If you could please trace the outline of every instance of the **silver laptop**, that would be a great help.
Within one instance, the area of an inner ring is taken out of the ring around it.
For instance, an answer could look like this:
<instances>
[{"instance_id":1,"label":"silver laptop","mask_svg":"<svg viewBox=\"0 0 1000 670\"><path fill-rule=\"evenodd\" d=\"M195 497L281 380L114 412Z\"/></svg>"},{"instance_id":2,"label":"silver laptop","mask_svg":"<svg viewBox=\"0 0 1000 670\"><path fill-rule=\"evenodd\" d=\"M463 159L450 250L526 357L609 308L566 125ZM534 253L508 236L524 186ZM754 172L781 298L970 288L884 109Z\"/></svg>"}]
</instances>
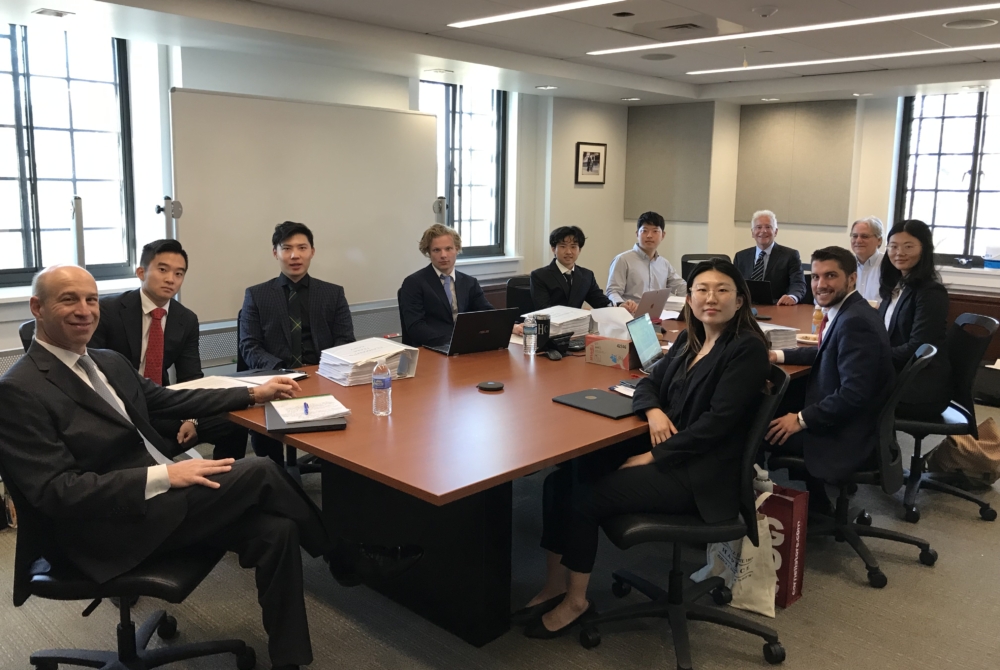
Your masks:
<instances>
[{"instance_id":1,"label":"silver laptop","mask_svg":"<svg viewBox=\"0 0 1000 670\"><path fill-rule=\"evenodd\" d=\"M643 315L630 321L626 324L640 361L642 371L648 374L651 366L664 357L661 344L656 334L655 329L648 314Z\"/></svg>"},{"instance_id":2,"label":"silver laptop","mask_svg":"<svg viewBox=\"0 0 1000 670\"><path fill-rule=\"evenodd\" d=\"M638 307L633 316L637 318L645 314L649 316L650 320L654 323L659 323L661 315L671 293L670 289L663 289L653 290L644 292L638 302Z\"/></svg>"}]
</instances>

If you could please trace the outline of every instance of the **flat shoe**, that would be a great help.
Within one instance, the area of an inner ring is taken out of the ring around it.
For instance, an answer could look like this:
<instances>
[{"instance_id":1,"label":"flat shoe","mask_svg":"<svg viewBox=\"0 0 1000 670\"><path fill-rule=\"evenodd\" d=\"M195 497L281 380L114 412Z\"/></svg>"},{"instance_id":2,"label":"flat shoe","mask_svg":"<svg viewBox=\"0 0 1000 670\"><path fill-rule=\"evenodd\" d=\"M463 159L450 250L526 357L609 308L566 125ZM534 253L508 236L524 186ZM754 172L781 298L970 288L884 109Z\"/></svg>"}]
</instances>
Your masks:
<instances>
[{"instance_id":1,"label":"flat shoe","mask_svg":"<svg viewBox=\"0 0 1000 670\"><path fill-rule=\"evenodd\" d=\"M526 637L538 639L552 639L561 636L589 615L596 611L594 604L591 600L586 611L574 620L562 627L554 631L546 628L541 617L537 619L525 628L524 633Z\"/></svg>"},{"instance_id":2,"label":"flat shoe","mask_svg":"<svg viewBox=\"0 0 1000 670\"><path fill-rule=\"evenodd\" d=\"M550 611L560 604L565 597L564 593L532 606L522 608L511 614L510 620L513 625L525 625L531 622L535 619Z\"/></svg>"}]
</instances>

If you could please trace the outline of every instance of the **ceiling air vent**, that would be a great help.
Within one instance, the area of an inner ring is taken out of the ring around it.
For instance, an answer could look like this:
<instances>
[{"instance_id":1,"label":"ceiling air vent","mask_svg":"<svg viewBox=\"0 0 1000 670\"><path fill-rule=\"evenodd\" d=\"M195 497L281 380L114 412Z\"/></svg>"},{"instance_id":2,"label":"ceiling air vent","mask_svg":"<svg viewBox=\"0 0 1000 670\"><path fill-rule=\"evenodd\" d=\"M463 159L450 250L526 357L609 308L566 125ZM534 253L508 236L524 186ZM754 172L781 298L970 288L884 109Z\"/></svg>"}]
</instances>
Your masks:
<instances>
[{"instance_id":1,"label":"ceiling air vent","mask_svg":"<svg viewBox=\"0 0 1000 670\"><path fill-rule=\"evenodd\" d=\"M705 29L701 26L693 23L682 23L684 24L679 24L664 26L660 28L660 30L675 31L682 31L701 30Z\"/></svg>"}]
</instances>

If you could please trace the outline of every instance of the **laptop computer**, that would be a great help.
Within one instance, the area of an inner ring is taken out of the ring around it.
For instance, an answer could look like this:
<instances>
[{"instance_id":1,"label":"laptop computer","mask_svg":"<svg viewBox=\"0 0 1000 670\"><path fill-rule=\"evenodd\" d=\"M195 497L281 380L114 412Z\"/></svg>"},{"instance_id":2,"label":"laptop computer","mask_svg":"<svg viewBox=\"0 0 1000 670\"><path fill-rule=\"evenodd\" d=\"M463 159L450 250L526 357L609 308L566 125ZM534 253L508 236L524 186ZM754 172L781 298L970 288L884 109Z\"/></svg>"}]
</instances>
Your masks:
<instances>
[{"instance_id":1,"label":"laptop computer","mask_svg":"<svg viewBox=\"0 0 1000 670\"><path fill-rule=\"evenodd\" d=\"M776 302L773 297L770 281L761 281L747 280L746 283L750 293L752 303L757 304L772 305Z\"/></svg>"},{"instance_id":2,"label":"laptop computer","mask_svg":"<svg viewBox=\"0 0 1000 670\"><path fill-rule=\"evenodd\" d=\"M651 320L648 314L643 315L626 323L630 335L640 361L642 371L648 373L650 367L664 356L661 343L658 338Z\"/></svg>"},{"instance_id":3,"label":"laptop computer","mask_svg":"<svg viewBox=\"0 0 1000 670\"><path fill-rule=\"evenodd\" d=\"M653 323L659 323L662 312L671 293L670 289L658 289L644 292L638 302L638 307L634 314L635 318L644 314L648 314Z\"/></svg>"},{"instance_id":4,"label":"laptop computer","mask_svg":"<svg viewBox=\"0 0 1000 670\"><path fill-rule=\"evenodd\" d=\"M551 400L555 402L618 420L633 414L631 398L599 389L586 390L555 397Z\"/></svg>"},{"instance_id":5,"label":"laptop computer","mask_svg":"<svg viewBox=\"0 0 1000 670\"><path fill-rule=\"evenodd\" d=\"M435 346L423 345L429 349L450 356L508 348L514 324L521 310L517 308L458 313L456 318L451 340L448 344Z\"/></svg>"}]
</instances>

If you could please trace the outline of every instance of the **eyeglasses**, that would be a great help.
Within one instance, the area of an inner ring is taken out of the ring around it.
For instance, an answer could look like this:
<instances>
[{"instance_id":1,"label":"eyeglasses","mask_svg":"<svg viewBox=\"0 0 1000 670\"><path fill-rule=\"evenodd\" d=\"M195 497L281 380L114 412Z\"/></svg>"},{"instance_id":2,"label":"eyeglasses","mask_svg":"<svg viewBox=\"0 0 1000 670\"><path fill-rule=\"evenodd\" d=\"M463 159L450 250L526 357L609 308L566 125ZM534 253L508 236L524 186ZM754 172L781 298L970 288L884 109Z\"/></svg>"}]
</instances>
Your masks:
<instances>
[{"instance_id":1,"label":"eyeglasses","mask_svg":"<svg viewBox=\"0 0 1000 670\"><path fill-rule=\"evenodd\" d=\"M870 234L855 234L851 233L850 238L853 240L859 240L857 239L867 241L876 237Z\"/></svg>"},{"instance_id":2,"label":"eyeglasses","mask_svg":"<svg viewBox=\"0 0 1000 670\"><path fill-rule=\"evenodd\" d=\"M768 225L761 226L756 225L752 227L752 232L757 233L757 232L761 232L765 230L772 230L772 226Z\"/></svg>"},{"instance_id":3,"label":"eyeglasses","mask_svg":"<svg viewBox=\"0 0 1000 670\"><path fill-rule=\"evenodd\" d=\"M901 252L909 254L921 251L920 250L920 245L911 243L900 245L890 243L887 248L890 253L896 253Z\"/></svg>"}]
</instances>

